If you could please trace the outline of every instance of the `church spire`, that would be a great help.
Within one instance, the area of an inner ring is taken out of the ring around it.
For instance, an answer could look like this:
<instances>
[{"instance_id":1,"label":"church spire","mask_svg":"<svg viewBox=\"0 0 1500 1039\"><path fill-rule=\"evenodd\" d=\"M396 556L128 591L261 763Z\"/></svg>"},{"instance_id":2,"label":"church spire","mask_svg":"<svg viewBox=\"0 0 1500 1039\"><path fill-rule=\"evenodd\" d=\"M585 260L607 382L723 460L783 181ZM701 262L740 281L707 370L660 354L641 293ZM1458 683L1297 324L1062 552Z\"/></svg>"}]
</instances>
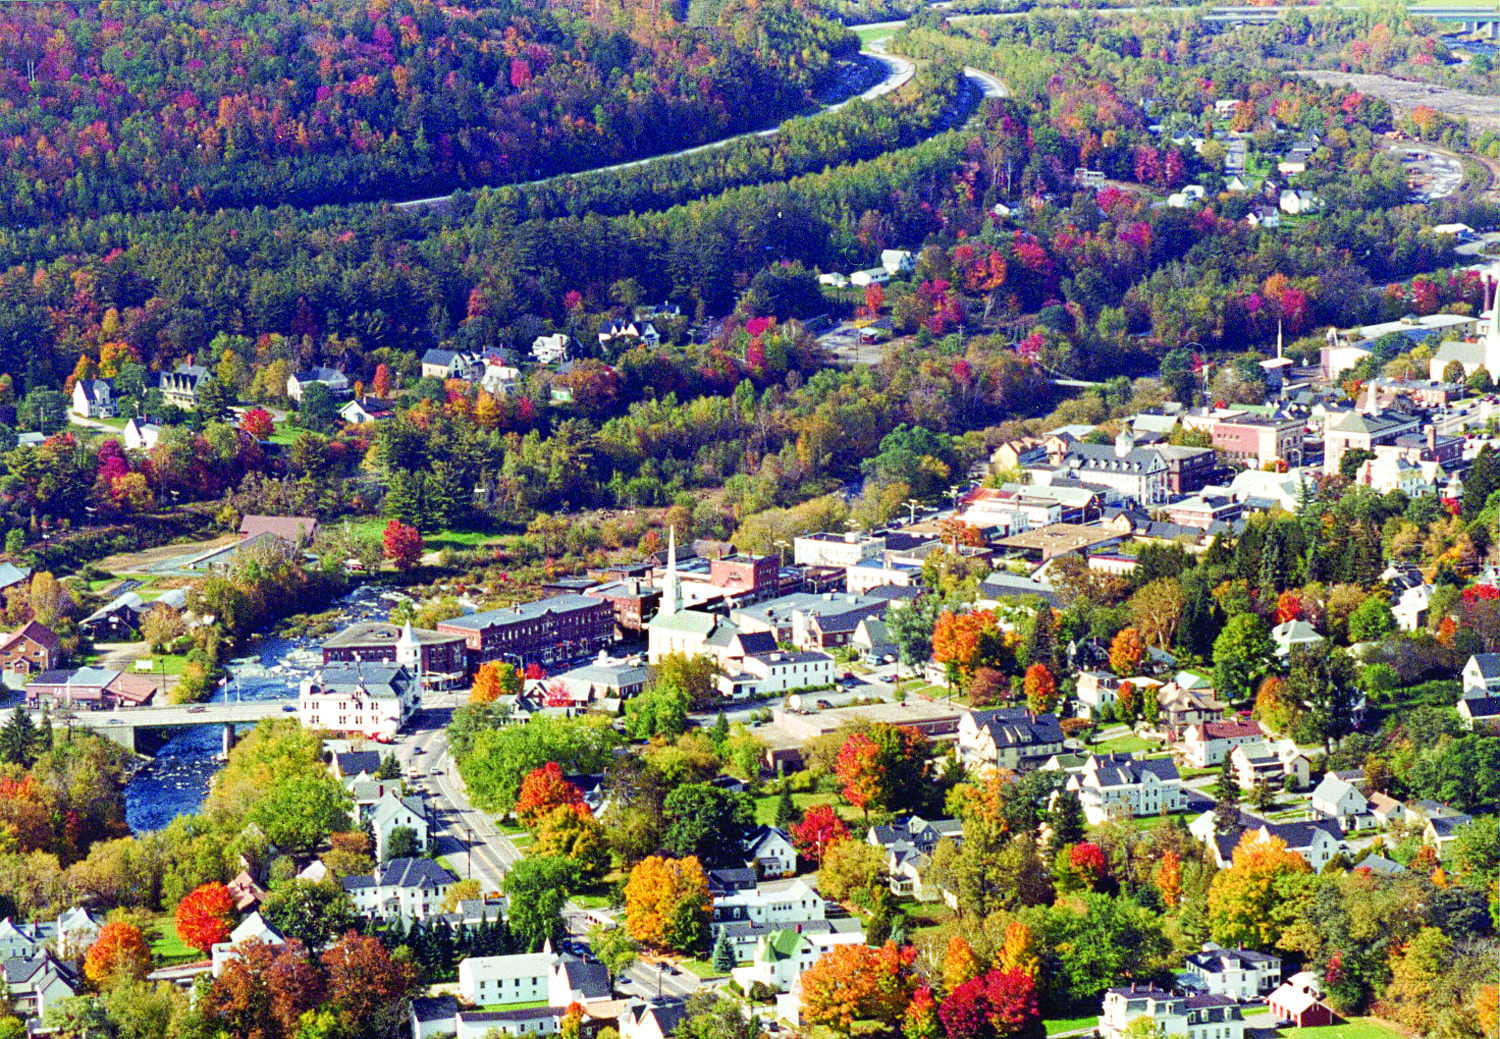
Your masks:
<instances>
[{"instance_id":1,"label":"church spire","mask_svg":"<svg viewBox=\"0 0 1500 1039\"><path fill-rule=\"evenodd\" d=\"M675 525L669 529L669 540L667 566L663 589L663 601L659 611L659 615L670 616L680 610L680 599L677 568L677 560L675 540Z\"/></svg>"}]
</instances>

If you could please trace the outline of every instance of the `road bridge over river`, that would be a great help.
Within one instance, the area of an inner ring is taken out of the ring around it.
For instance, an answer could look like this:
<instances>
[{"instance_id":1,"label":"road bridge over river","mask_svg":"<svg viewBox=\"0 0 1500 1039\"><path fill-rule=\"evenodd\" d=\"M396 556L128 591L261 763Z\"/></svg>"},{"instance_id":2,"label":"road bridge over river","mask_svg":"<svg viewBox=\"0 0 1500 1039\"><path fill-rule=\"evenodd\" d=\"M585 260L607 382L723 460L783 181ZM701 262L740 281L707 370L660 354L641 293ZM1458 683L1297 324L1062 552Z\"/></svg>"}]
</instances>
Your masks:
<instances>
[{"instance_id":1,"label":"road bridge over river","mask_svg":"<svg viewBox=\"0 0 1500 1039\"><path fill-rule=\"evenodd\" d=\"M267 718L283 716L295 709L295 702L286 700L257 700L240 702L220 702L205 704L154 706L95 711L84 709L62 711L52 715L53 723L92 731L134 752L139 752L137 737L141 730L172 729L220 724L224 729L224 747L226 754L233 741L232 727L239 724L250 725ZM40 721L41 714L33 711L34 720Z\"/></svg>"}]
</instances>

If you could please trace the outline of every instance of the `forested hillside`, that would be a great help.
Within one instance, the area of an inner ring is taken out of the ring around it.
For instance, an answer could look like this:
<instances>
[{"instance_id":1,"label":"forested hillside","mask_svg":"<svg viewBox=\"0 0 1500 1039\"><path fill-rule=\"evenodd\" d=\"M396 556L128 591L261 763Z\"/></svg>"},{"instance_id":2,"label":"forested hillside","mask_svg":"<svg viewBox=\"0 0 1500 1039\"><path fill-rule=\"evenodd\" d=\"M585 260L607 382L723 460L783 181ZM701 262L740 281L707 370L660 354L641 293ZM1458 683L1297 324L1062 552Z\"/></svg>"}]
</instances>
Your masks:
<instances>
[{"instance_id":1,"label":"forested hillside","mask_svg":"<svg viewBox=\"0 0 1500 1039\"><path fill-rule=\"evenodd\" d=\"M659 6L625 1L570 5L517 0L463 6L408 0L321 0L316 4L253 0L238 4L72 3L10 5L0 26L0 219L12 224L122 210L340 201L444 193L456 187L524 180L672 150L777 121L799 108L830 71L836 54L853 52L855 37L790 0L722 4L716 22L688 27Z\"/></svg>"}]
</instances>

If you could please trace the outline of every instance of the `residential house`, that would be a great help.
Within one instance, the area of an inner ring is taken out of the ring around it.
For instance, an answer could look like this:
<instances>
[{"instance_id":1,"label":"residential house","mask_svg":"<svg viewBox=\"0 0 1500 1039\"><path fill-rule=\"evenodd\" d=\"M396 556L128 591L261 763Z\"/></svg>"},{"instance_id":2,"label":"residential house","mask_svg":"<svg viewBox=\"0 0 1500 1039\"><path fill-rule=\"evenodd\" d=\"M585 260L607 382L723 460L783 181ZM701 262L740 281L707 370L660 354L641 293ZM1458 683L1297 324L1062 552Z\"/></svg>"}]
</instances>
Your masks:
<instances>
[{"instance_id":1,"label":"residential house","mask_svg":"<svg viewBox=\"0 0 1500 1039\"><path fill-rule=\"evenodd\" d=\"M376 780L382 763L382 753L375 750L348 750L334 752L329 759L330 773L348 788L359 782Z\"/></svg>"},{"instance_id":2,"label":"residential house","mask_svg":"<svg viewBox=\"0 0 1500 1039\"><path fill-rule=\"evenodd\" d=\"M965 711L959 721L957 742L961 758L975 766L1017 771L1024 766L1035 766L1063 750L1064 734L1055 714L1037 714L1022 708L997 708Z\"/></svg>"},{"instance_id":3,"label":"residential house","mask_svg":"<svg viewBox=\"0 0 1500 1039\"><path fill-rule=\"evenodd\" d=\"M1151 986L1134 986L1111 989L1105 993L1102 1012L1098 1020L1098 1032L1102 1039L1122 1039L1133 1022L1143 1017L1153 1021L1158 1034L1189 1039L1243 1039L1245 1026L1239 1005L1231 998L1214 995L1179 995Z\"/></svg>"},{"instance_id":4,"label":"residential house","mask_svg":"<svg viewBox=\"0 0 1500 1039\"><path fill-rule=\"evenodd\" d=\"M851 286L864 288L873 285L888 283L891 279L891 274L882 267L877 267L854 271L849 277L849 282Z\"/></svg>"},{"instance_id":5,"label":"residential house","mask_svg":"<svg viewBox=\"0 0 1500 1039\"><path fill-rule=\"evenodd\" d=\"M76 904L59 915L55 929L57 954L64 959L74 959L83 955L98 936L105 923L103 917Z\"/></svg>"},{"instance_id":6,"label":"residential house","mask_svg":"<svg viewBox=\"0 0 1500 1039\"><path fill-rule=\"evenodd\" d=\"M117 706L139 706L132 689L120 689L125 677L119 672L103 668L88 667L76 669L42 672L26 683L26 697L28 706L34 709L45 706L53 709L65 706L95 710Z\"/></svg>"},{"instance_id":7,"label":"residential house","mask_svg":"<svg viewBox=\"0 0 1500 1039\"><path fill-rule=\"evenodd\" d=\"M1158 708L1158 723L1171 739L1181 739L1190 726L1219 721L1224 717L1228 707L1216 699L1214 689L1203 679L1188 672L1180 672L1175 679L1161 686L1156 692Z\"/></svg>"},{"instance_id":8,"label":"residential house","mask_svg":"<svg viewBox=\"0 0 1500 1039\"><path fill-rule=\"evenodd\" d=\"M565 1007L576 1003L582 1005L595 1004L613 999L613 992L609 971L602 963L566 952L554 957L549 972L547 998L552 1006Z\"/></svg>"},{"instance_id":9,"label":"residential house","mask_svg":"<svg viewBox=\"0 0 1500 1039\"><path fill-rule=\"evenodd\" d=\"M200 385L210 377L208 368L198 365L180 364L173 371L160 373L158 386L166 404L185 410L195 410L197 401L196 395Z\"/></svg>"},{"instance_id":10,"label":"residential house","mask_svg":"<svg viewBox=\"0 0 1500 1039\"><path fill-rule=\"evenodd\" d=\"M1271 631L1271 638L1275 646L1275 652L1278 657L1289 658L1293 649L1299 646L1317 647L1327 640L1310 624L1300 619L1293 619L1277 625Z\"/></svg>"},{"instance_id":11,"label":"residential house","mask_svg":"<svg viewBox=\"0 0 1500 1039\"><path fill-rule=\"evenodd\" d=\"M55 669L61 661L62 655L61 645L55 633L35 620L31 620L13 632L0 638L0 668L6 685L22 686L32 675Z\"/></svg>"},{"instance_id":12,"label":"residential house","mask_svg":"<svg viewBox=\"0 0 1500 1039\"><path fill-rule=\"evenodd\" d=\"M1319 872L1335 856L1348 851L1337 823L1328 819L1320 819L1278 823L1265 820L1242 811L1237 825L1226 833L1218 833L1214 811L1207 811L1188 825L1189 832L1210 847L1219 868L1226 868L1232 863L1235 850L1246 837L1251 841L1277 838L1284 842L1288 850L1298 853L1314 872Z\"/></svg>"},{"instance_id":13,"label":"residential house","mask_svg":"<svg viewBox=\"0 0 1500 1039\"><path fill-rule=\"evenodd\" d=\"M1076 697L1078 704L1078 716L1089 719L1099 719L1107 709L1111 710L1118 699L1118 692L1122 680L1110 672L1094 670L1085 670L1078 674L1076 682Z\"/></svg>"},{"instance_id":14,"label":"residential house","mask_svg":"<svg viewBox=\"0 0 1500 1039\"><path fill-rule=\"evenodd\" d=\"M408 1024L412 1039L433 1039L444 1036L453 1036L456 1030L455 1019L458 1012L458 1004L452 995L414 997L408 1005Z\"/></svg>"},{"instance_id":15,"label":"residential house","mask_svg":"<svg viewBox=\"0 0 1500 1039\"><path fill-rule=\"evenodd\" d=\"M211 972L213 977L219 977L227 965L238 957L246 944L252 941L274 946L285 945L286 938L280 931L265 920L258 911L253 911L234 928L227 941L214 944L211 949Z\"/></svg>"},{"instance_id":16,"label":"residential house","mask_svg":"<svg viewBox=\"0 0 1500 1039\"><path fill-rule=\"evenodd\" d=\"M1298 1028L1322 1027L1335 1024L1336 1016L1331 1009L1321 1002L1322 993L1320 984L1314 975L1304 971L1294 975L1276 989L1266 1000L1272 1017L1276 1023Z\"/></svg>"},{"instance_id":17,"label":"residential house","mask_svg":"<svg viewBox=\"0 0 1500 1039\"><path fill-rule=\"evenodd\" d=\"M118 402L113 393L113 381L109 379L81 379L73 386L72 399L72 410L74 414L90 419L106 419L115 417L118 412Z\"/></svg>"},{"instance_id":18,"label":"residential house","mask_svg":"<svg viewBox=\"0 0 1500 1039\"><path fill-rule=\"evenodd\" d=\"M1282 964L1279 956L1241 948L1230 950L1209 941L1202 946L1202 951L1185 957L1185 972L1192 980L1195 987L1209 994L1248 1002L1272 992L1282 981Z\"/></svg>"},{"instance_id":19,"label":"residential house","mask_svg":"<svg viewBox=\"0 0 1500 1039\"><path fill-rule=\"evenodd\" d=\"M521 386L521 373L518 368L506 365L487 364L479 380L481 389L495 397L507 396L517 392Z\"/></svg>"},{"instance_id":20,"label":"residential house","mask_svg":"<svg viewBox=\"0 0 1500 1039\"><path fill-rule=\"evenodd\" d=\"M537 1036L557 1034L565 1008L544 1006L493 1011L461 1010L455 1014L454 1023L455 1039L485 1039L490 1036Z\"/></svg>"},{"instance_id":21,"label":"residential house","mask_svg":"<svg viewBox=\"0 0 1500 1039\"><path fill-rule=\"evenodd\" d=\"M1401 590L1392 609L1398 628L1403 631L1412 632L1425 628L1427 625L1432 594L1434 586L1425 583Z\"/></svg>"},{"instance_id":22,"label":"residential house","mask_svg":"<svg viewBox=\"0 0 1500 1039\"><path fill-rule=\"evenodd\" d=\"M1369 812L1369 800L1355 785L1331 773L1323 778L1311 794L1310 806L1313 812L1336 821L1344 832L1367 828L1375 824L1375 817Z\"/></svg>"},{"instance_id":23,"label":"residential house","mask_svg":"<svg viewBox=\"0 0 1500 1039\"><path fill-rule=\"evenodd\" d=\"M226 886L237 912L243 913L263 902L270 893L246 870L241 870Z\"/></svg>"},{"instance_id":24,"label":"residential house","mask_svg":"<svg viewBox=\"0 0 1500 1039\"><path fill-rule=\"evenodd\" d=\"M1229 721L1212 721L1189 726L1178 744L1184 763L1191 768L1200 769L1212 768L1220 765L1236 746L1264 741L1265 734L1257 721L1236 719Z\"/></svg>"},{"instance_id":25,"label":"residential house","mask_svg":"<svg viewBox=\"0 0 1500 1039\"><path fill-rule=\"evenodd\" d=\"M416 853L424 854L428 848L429 826L426 807L420 798L399 796L394 790L388 790L371 807L365 815L374 833L376 858L382 862L389 858L389 849L394 832L399 829L409 830L415 842Z\"/></svg>"},{"instance_id":26,"label":"residential house","mask_svg":"<svg viewBox=\"0 0 1500 1039\"><path fill-rule=\"evenodd\" d=\"M618 1026L620 1039L666 1039L674 1033L686 1015L686 1005L679 999L638 1004L630 1008L620 1016Z\"/></svg>"},{"instance_id":27,"label":"residential house","mask_svg":"<svg viewBox=\"0 0 1500 1039\"><path fill-rule=\"evenodd\" d=\"M0 977L4 982L13 1014L23 1019L44 1017L48 1010L62 1000L76 996L85 990L85 986L72 964L48 951L44 950L27 958L9 959L0 964Z\"/></svg>"},{"instance_id":28,"label":"residential house","mask_svg":"<svg viewBox=\"0 0 1500 1039\"><path fill-rule=\"evenodd\" d=\"M1246 221L1252 228L1273 229L1280 228L1281 214L1278 208L1264 204L1254 206L1246 216Z\"/></svg>"},{"instance_id":29,"label":"residential house","mask_svg":"<svg viewBox=\"0 0 1500 1039\"><path fill-rule=\"evenodd\" d=\"M729 892L715 899L712 908L712 925L716 936L723 931L740 959L748 959L760 936L782 926L800 927L804 932L825 933L840 929L827 925L825 901L807 879L794 878L762 883L754 889Z\"/></svg>"},{"instance_id":30,"label":"residential house","mask_svg":"<svg viewBox=\"0 0 1500 1039\"><path fill-rule=\"evenodd\" d=\"M1138 759L1128 753L1113 753L1105 755L1091 755L1081 771L1069 777L1066 788L1077 794L1090 824L1096 825L1116 816L1134 817L1170 813L1181 809L1185 804L1180 777L1176 764L1168 758Z\"/></svg>"},{"instance_id":31,"label":"residential house","mask_svg":"<svg viewBox=\"0 0 1500 1039\"><path fill-rule=\"evenodd\" d=\"M417 685L410 671L404 665L364 664L341 664L325 667L300 684L298 718L305 727L357 734L382 742L390 742L416 711L418 704Z\"/></svg>"},{"instance_id":32,"label":"residential house","mask_svg":"<svg viewBox=\"0 0 1500 1039\"><path fill-rule=\"evenodd\" d=\"M1324 445L1324 472L1331 475L1339 473L1339 465L1346 451L1360 449L1373 451L1378 446L1392 444L1401 436L1418 432L1421 421L1417 416L1383 410L1376 399L1373 386L1370 391L1370 401L1363 410L1356 410L1343 413L1330 413L1325 420Z\"/></svg>"},{"instance_id":33,"label":"residential house","mask_svg":"<svg viewBox=\"0 0 1500 1039\"><path fill-rule=\"evenodd\" d=\"M847 276L839 272L826 272L818 274L818 284L835 288L846 288L849 284L849 280Z\"/></svg>"},{"instance_id":34,"label":"residential house","mask_svg":"<svg viewBox=\"0 0 1500 1039\"><path fill-rule=\"evenodd\" d=\"M432 860L420 858L399 858L380 865L370 875L345 877L341 885L359 913L377 919L404 918L407 924L422 920L438 912L445 895L458 878Z\"/></svg>"},{"instance_id":35,"label":"residential house","mask_svg":"<svg viewBox=\"0 0 1500 1039\"><path fill-rule=\"evenodd\" d=\"M1405 821L1406 811L1404 804L1392 797L1376 790L1368 795L1369 807L1372 816L1378 826L1388 827Z\"/></svg>"},{"instance_id":36,"label":"residential house","mask_svg":"<svg viewBox=\"0 0 1500 1039\"><path fill-rule=\"evenodd\" d=\"M787 832L776 826L762 825L749 832L742 842L747 867L754 870L757 878L768 879L789 877L796 873L797 853L790 836Z\"/></svg>"},{"instance_id":37,"label":"residential house","mask_svg":"<svg viewBox=\"0 0 1500 1039\"><path fill-rule=\"evenodd\" d=\"M1086 483L1110 487L1122 497L1142 506L1163 504L1169 496L1168 461L1155 446L1137 447L1133 433L1123 429L1112 446L1077 441L1068 436L1050 436L1047 441L1047 461L1045 465L1031 465L1026 468L1034 483L1045 484L1060 476L1073 478Z\"/></svg>"},{"instance_id":38,"label":"residential house","mask_svg":"<svg viewBox=\"0 0 1500 1039\"><path fill-rule=\"evenodd\" d=\"M352 399L343 405L338 412L339 419L350 425L360 425L375 424L391 419L395 413L393 407L389 402L376 398L367 396L357 400Z\"/></svg>"},{"instance_id":39,"label":"residential house","mask_svg":"<svg viewBox=\"0 0 1500 1039\"><path fill-rule=\"evenodd\" d=\"M155 447L160 438L161 429L159 425L144 422L137 418L131 418L127 422L123 432L123 445L128 450L148 451Z\"/></svg>"},{"instance_id":40,"label":"residential house","mask_svg":"<svg viewBox=\"0 0 1500 1039\"><path fill-rule=\"evenodd\" d=\"M140 622L146 611L142 597L137 592L129 591L121 594L80 621L78 628L96 642L125 641L134 637L138 630Z\"/></svg>"},{"instance_id":41,"label":"residential house","mask_svg":"<svg viewBox=\"0 0 1500 1039\"><path fill-rule=\"evenodd\" d=\"M30 958L43 952L55 936L55 925L38 923L17 922L11 916L0 920L0 961Z\"/></svg>"},{"instance_id":42,"label":"residential house","mask_svg":"<svg viewBox=\"0 0 1500 1039\"><path fill-rule=\"evenodd\" d=\"M856 930L811 934L803 933L793 928L780 928L758 938L753 959L748 965L735 967L732 972L732 979L740 985L742 991L749 992L752 985L759 983L774 993L787 991L794 981L813 966L821 956L837 945L860 944L865 940L862 932Z\"/></svg>"},{"instance_id":43,"label":"residential house","mask_svg":"<svg viewBox=\"0 0 1500 1039\"><path fill-rule=\"evenodd\" d=\"M660 345L660 335L650 321L639 322L633 321L613 320L601 326L598 335L600 345L604 346L616 340L637 341L649 348L654 349Z\"/></svg>"},{"instance_id":44,"label":"residential house","mask_svg":"<svg viewBox=\"0 0 1500 1039\"><path fill-rule=\"evenodd\" d=\"M1473 821L1472 817L1462 813L1451 815L1435 815L1428 818L1423 830L1423 843L1434 848L1440 859L1445 857L1448 851L1459 835L1459 831Z\"/></svg>"},{"instance_id":45,"label":"residential house","mask_svg":"<svg viewBox=\"0 0 1500 1039\"><path fill-rule=\"evenodd\" d=\"M1457 710L1465 725L1470 731L1500 733L1500 695L1466 697L1458 701Z\"/></svg>"},{"instance_id":46,"label":"residential house","mask_svg":"<svg viewBox=\"0 0 1500 1039\"><path fill-rule=\"evenodd\" d=\"M571 336L561 333L548 336L539 336L534 339L531 349L531 356L539 364L547 365L560 363L568 360L570 347L572 343Z\"/></svg>"},{"instance_id":47,"label":"residential house","mask_svg":"<svg viewBox=\"0 0 1500 1039\"><path fill-rule=\"evenodd\" d=\"M913 816L886 826L872 826L866 838L872 845L883 849L887 855L886 865L892 894L912 896L919 901L933 901L942 894L929 877L932 855L940 841L947 840L956 845L962 843L962 824L956 820L939 820L929 821Z\"/></svg>"},{"instance_id":48,"label":"residential house","mask_svg":"<svg viewBox=\"0 0 1500 1039\"><path fill-rule=\"evenodd\" d=\"M1305 789L1310 779L1310 763L1308 758L1299 751L1291 739L1265 740L1236 746L1229 753L1241 790L1253 790L1262 781L1273 788Z\"/></svg>"},{"instance_id":49,"label":"residential house","mask_svg":"<svg viewBox=\"0 0 1500 1039\"><path fill-rule=\"evenodd\" d=\"M287 382L287 395L300 406L305 387L318 382L327 388L331 396L340 397L350 392L350 383L345 374L329 367L319 366L289 375Z\"/></svg>"},{"instance_id":50,"label":"residential house","mask_svg":"<svg viewBox=\"0 0 1500 1039\"><path fill-rule=\"evenodd\" d=\"M895 249L887 249L882 251L880 260L882 268L893 277L902 274L909 273L914 269L915 258L910 251Z\"/></svg>"},{"instance_id":51,"label":"residential house","mask_svg":"<svg viewBox=\"0 0 1500 1039\"><path fill-rule=\"evenodd\" d=\"M602 655L598 662L571 669L548 680L549 688L555 685L568 693L573 702L583 705L601 704L607 708L612 705L617 709L619 704L643 692L650 673L646 666L634 660L613 660Z\"/></svg>"},{"instance_id":52,"label":"residential house","mask_svg":"<svg viewBox=\"0 0 1500 1039\"><path fill-rule=\"evenodd\" d=\"M1500 653L1484 653L1472 655L1464 666L1461 677L1463 697L1500 695Z\"/></svg>"},{"instance_id":53,"label":"residential house","mask_svg":"<svg viewBox=\"0 0 1500 1039\"><path fill-rule=\"evenodd\" d=\"M481 361L478 355L463 352L432 348L426 351L421 360L421 377L426 378L434 378L445 381L450 379L469 380L476 378L480 370Z\"/></svg>"}]
</instances>

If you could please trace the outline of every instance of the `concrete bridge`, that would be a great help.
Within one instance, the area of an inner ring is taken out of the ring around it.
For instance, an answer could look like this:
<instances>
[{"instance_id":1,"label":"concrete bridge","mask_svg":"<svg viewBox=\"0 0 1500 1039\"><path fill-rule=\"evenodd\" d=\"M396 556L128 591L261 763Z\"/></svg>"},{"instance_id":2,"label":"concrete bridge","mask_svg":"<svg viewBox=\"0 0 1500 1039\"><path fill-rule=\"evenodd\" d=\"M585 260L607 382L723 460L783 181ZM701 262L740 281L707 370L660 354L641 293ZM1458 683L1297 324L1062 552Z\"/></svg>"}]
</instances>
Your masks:
<instances>
[{"instance_id":1,"label":"concrete bridge","mask_svg":"<svg viewBox=\"0 0 1500 1039\"><path fill-rule=\"evenodd\" d=\"M153 706L95 711L63 709L52 715L54 726L65 725L94 732L136 753L142 753L137 736L141 731L219 725L223 727L223 747L226 754L233 744L233 725L254 725L264 719L293 714L296 704L290 700L258 700L241 702ZM33 712L33 720L40 720L42 712Z\"/></svg>"},{"instance_id":2,"label":"concrete bridge","mask_svg":"<svg viewBox=\"0 0 1500 1039\"><path fill-rule=\"evenodd\" d=\"M1486 35L1493 39L1500 38L1500 6L1495 3L1484 3L1465 5L1451 3L1428 6L1410 6L1407 11L1414 17L1429 19L1442 25L1447 22L1451 28L1459 26L1458 31ZM1265 24L1281 19L1288 10L1299 10L1309 14L1317 8L1269 6L1227 5L1208 8L1203 15L1204 22L1224 24ZM1359 5L1337 4L1341 10L1360 10Z\"/></svg>"}]
</instances>

